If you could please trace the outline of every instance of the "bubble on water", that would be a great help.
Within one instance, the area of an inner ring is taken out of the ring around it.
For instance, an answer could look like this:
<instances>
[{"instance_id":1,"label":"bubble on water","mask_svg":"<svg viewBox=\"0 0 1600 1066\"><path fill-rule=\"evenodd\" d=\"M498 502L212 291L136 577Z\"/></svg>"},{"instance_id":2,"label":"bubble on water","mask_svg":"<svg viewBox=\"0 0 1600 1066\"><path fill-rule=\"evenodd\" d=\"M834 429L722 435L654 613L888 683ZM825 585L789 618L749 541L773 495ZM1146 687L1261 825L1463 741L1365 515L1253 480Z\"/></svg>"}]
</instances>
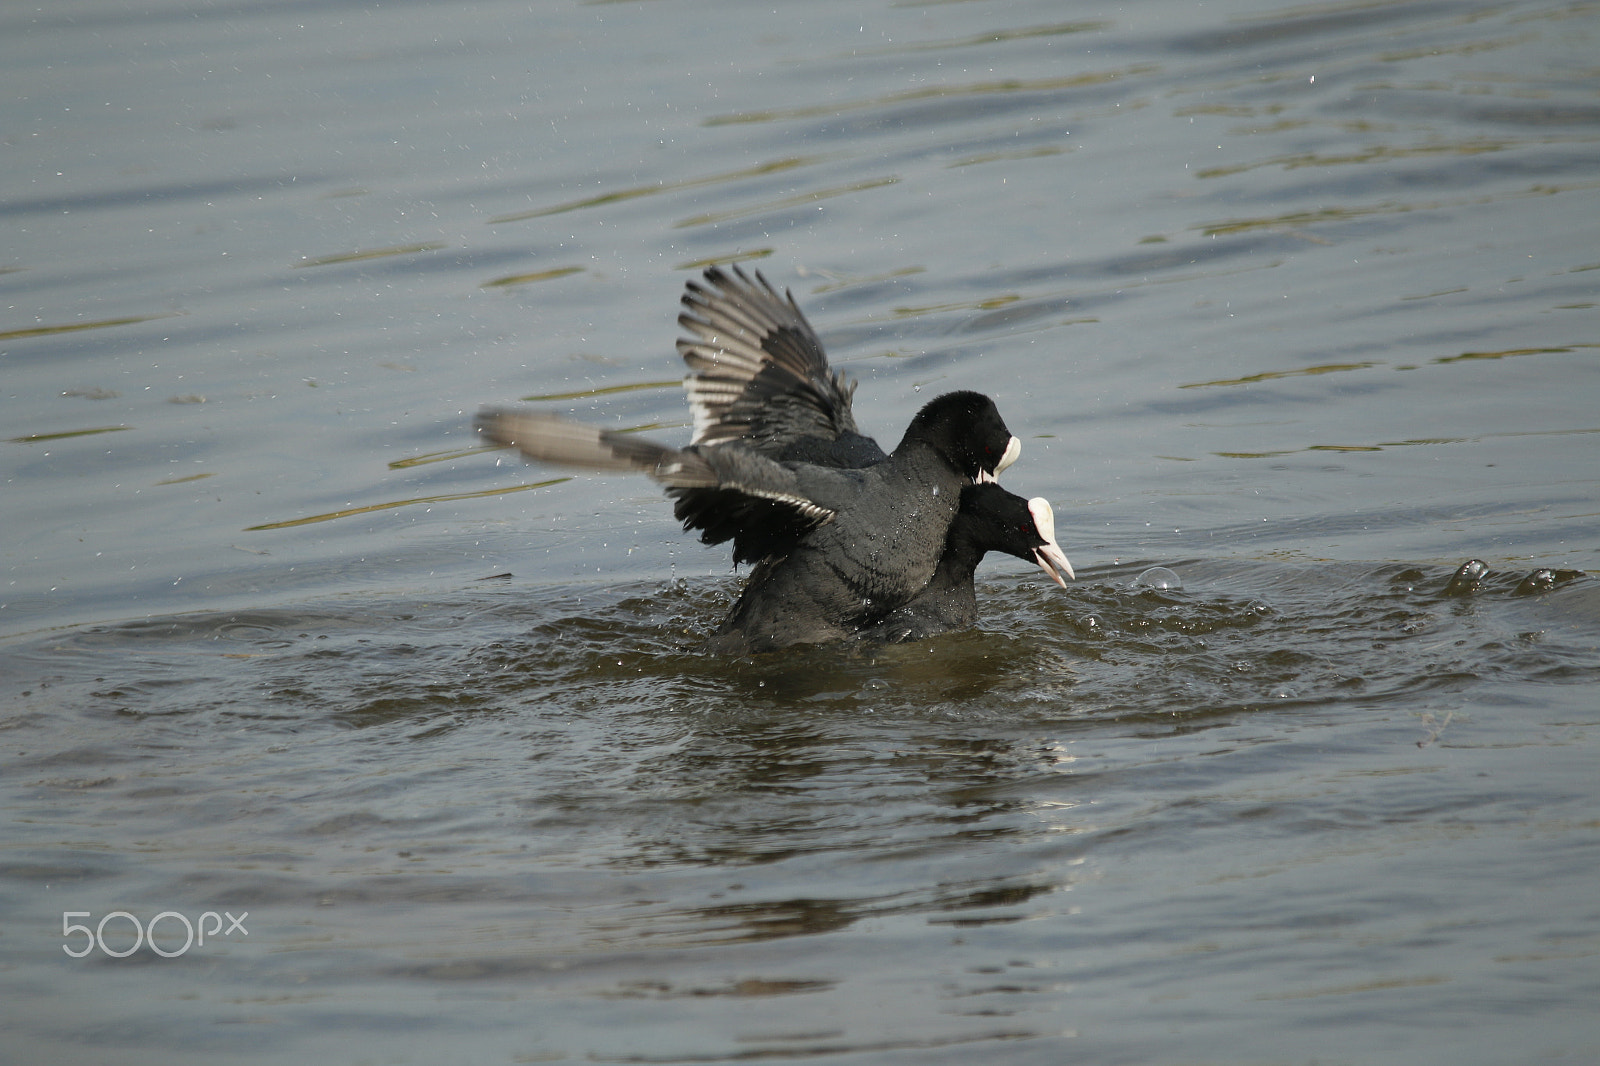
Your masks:
<instances>
[{"instance_id":1,"label":"bubble on water","mask_svg":"<svg viewBox=\"0 0 1600 1066\"><path fill-rule=\"evenodd\" d=\"M1464 596L1479 590L1483 579L1490 571L1489 565L1480 559L1471 559L1461 565L1449 581L1445 590L1445 595Z\"/></svg>"},{"instance_id":2,"label":"bubble on water","mask_svg":"<svg viewBox=\"0 0 1600 1066\"><path fill-rule=\"evenodd\" d=\"M1515 590L1514 595L1525 595L1553 588L1556 583L1556 577L1554 571L1547 569L1537 569L1521 581Z\"/></svg>"},{"instance_id":3,"label":"bubble on water","mask_svg":"<svg viewBox=\"0 0 1600 1066\"><path fill-rule=\"evenodd\" d=\"M1183 588L1181 580L1175 572L1166 567L1158 566L1147 569L1137 576L1132 584L1136 587L1146 587L1161 590L1179 590Z\"/></svg>"}]
</instances>

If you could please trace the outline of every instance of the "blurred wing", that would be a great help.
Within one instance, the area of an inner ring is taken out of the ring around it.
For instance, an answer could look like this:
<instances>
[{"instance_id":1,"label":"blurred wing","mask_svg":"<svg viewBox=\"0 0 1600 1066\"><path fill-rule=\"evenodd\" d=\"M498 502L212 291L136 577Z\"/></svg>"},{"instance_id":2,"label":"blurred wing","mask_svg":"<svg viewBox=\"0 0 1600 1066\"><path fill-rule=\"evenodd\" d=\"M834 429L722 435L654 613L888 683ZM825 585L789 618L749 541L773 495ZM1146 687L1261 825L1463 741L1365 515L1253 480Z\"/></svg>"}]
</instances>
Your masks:
<instances>
[{"instance_id":1,"label":"blurred wing","mask_svg":"<svg viewBox=\"0 0 1600 1066\"><path fill-rule=\"evenodd\" d=\"M635 435L606 430L543 413L486 408L474 422L479 432L496 445L516 447L526 459L604 472L641 472L663 485L675 501L674 512L687 529L700 529L702 541L710 545L734 540L734 562L755 561L789 551L807 532L832 520L860 481L846 472L799 470L772 460L736 443L710 448L676 449Z\"/></svg>"},{"instance_id":2,"label":"blurred wing","mask_svg":"<svg viewBox=\"0 0 1600 1066\"><path fill-rule=\"evenodd\" d=\"M604 472L641 472L671 488L709 487L718 485L717 476L696 453L666 446L634 435L605 430L544 413L487 408L480 411L474 423L478 432L498 446L515 447L529 460Z\"/></svg>"}]
</instances>

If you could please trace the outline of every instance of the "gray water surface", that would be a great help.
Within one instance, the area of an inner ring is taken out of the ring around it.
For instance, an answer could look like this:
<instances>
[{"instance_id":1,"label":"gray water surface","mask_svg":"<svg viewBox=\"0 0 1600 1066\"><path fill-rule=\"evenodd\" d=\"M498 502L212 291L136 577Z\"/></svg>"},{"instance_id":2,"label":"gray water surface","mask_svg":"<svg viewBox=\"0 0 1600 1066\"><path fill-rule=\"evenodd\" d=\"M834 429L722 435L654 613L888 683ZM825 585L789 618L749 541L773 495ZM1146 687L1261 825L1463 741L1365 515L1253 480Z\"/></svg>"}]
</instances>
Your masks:
<instances>
[{"instance_id":1,"label":"gray water surface","mask_svg":"<svg viewBox=\"0 0 1600 1066\"><path fill-rule=\"evenodd\" d=\"M728 4L642 3L81 3L0 11L0 70L8 88L0 181L0 1057L33 1063L426 1062L1582 1063L1600 1059L1600 834L1596 728L1600 721L1600 9L1589 3ZM1007 557L979 571L980 629L879 651L827 648L733 663L696 652L739 588L725 551L696 544L643 479L573 477L479 449L469 424L478 404L516 401L686 442L675 301L704 264L734 260L791 289L857 391L861 426L889 444L925 399L956 387L990 392L1025 448L1006 485L1048 499L1079 580L1063 592ZM208 913L243 924L184 945Z\"/></svg>"}]
</instances>

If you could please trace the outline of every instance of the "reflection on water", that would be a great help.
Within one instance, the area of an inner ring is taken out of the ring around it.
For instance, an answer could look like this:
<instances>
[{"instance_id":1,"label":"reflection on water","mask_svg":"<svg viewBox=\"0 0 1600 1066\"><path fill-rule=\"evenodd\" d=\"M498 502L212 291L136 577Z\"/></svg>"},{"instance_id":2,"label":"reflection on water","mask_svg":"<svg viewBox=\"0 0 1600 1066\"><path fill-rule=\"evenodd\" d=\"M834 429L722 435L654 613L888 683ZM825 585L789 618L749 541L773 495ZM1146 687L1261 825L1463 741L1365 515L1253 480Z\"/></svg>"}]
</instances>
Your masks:
<instances>
[{"instance_id":1,"label":"reflection on water","mask_svg":"<svg viewBox=\"0 0 1600 1066\"><path fill-rule=\"evenodd\" d=\"M254 941L212 961L251 969L254 984L362 1003L377 1026L415 990L474 989L469 1015L487 1023L478 991L522 989L541 1011L589 1011L604 1003L812 998L834 1027L795 1045L818 1055L998 1039L978 1018L1010 1017L1009 1039L1053 1039L1068 987L1134 1021L1141 1009L1102 998L1121 981L1203 981L1220 951L1254 969L1285 950L1254 933L1239 891L1215 886L1209 903L1143 888L1135 894L1164 917L1117 918L1128 877L1161 877L1174 855L1190 857L1178 885L1231 879L1195 851L1205 839L1224 853L1274 837L1297 842L1252 875L1292 898L1300 866L1315 868L1320 894L1271 924L1317 923L1321 896L1342 899L1344 939L1388 943L1389 905L1366 911L1368 872L1329 861L1347 832L1377 833L1379 856L1410 839L1439 862L1464 823L1491 833L1517 788L1481 782L1506 747L1538 750L1548 802L1561 808L1588 773L1573 701L1600 679L1595 583L1574 571L1534 581L1483 566L1350 568L1180 562L1086 572L1068 593L1014 579L982 582L986 630L878 650L820 648L732 663L688 650L712 626L730 589L682 581L631 591L493 584L456 597L173 617L69 631L10 649L29 687L11 693L5 775L20 822L6 876L74 909L175 900L250 910ZM902 988L887 1016L852 1007L890 944L946 976ZM1392 990L1394 982L1292 977L1278 999ZM147 841L134 855L52 840L62 819L82 825L73 838L133 834ZM1511 684L1539 697L1537 724L1491 695ZM188 970L148 973L162 996L193 994ZM1440 929L1426 953L1444 964L1471 944ZM625 1046L550 1020L606 1059ZM62 709L82 732L60 747ZM699 1008L672 1025L718 1024ZM974 1014L946 1009L975 996L988 1005ZM1316 937L1292 954L1313 966ZM1383 773L1371 788L1340 777Z\"/></svg>"},{"instance_id":2,"label":"reflection on water","mask_svg":"<svg viewBox=\"0 0 1600 1066\"><path fill-rule=\"evenodd\" d=\"M178 1L141 10L91 3L0 12L0 54L17 87L0 181L5 584L0 585L0 900L7 1051L20 1062L366 1060L699 1062L762 1058L1133 1062L1350 1060L1431 1063L1593 1058L1594 698L1597 677L1596 516L1597 14L1592 3L1127 4L1068 19L1046 5L744 6L507 3L221 7ZM889 649L801 649L769 661L719 661L696 652L738 588L724 556L686 539L653 487L620 479L542 478L483 453L468 428L478 404L521 398L609 427L685 432L674 319L686 274L751 260L801 301L837 363L859 377L862 428L890 442L931 390L983 388L1028 443L1007 484L1053 500L1061 543L1087 566L1065 594L992 561L980 577L983 629ZM60 954L62 922L248 911L250 934L173 957Z\"/></svg>"}]
</instances>

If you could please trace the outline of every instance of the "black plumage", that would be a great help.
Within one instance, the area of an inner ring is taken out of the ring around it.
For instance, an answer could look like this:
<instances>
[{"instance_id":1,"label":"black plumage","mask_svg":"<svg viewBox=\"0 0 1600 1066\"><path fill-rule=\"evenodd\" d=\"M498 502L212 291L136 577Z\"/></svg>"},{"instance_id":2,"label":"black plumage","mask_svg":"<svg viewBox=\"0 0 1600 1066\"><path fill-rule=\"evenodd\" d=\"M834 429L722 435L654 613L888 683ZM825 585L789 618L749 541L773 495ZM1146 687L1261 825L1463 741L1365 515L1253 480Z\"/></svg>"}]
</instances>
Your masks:
<instances>
[{"instance_id":1,"label":"black plumage","mask_svg":"<svg viewBox=\"0 0 1600 1066\"><path fill-rule=\"evenodd\" d=\"M863 638L889 643L912 641L977 625L978 611L974 579L977 566L989 551L1003 552L1036 564L1058 585L1066 587L1062 577L1075 578L1071 565L1055 540L1053 510L1044 498L1025 500L993 483L964 487L960 507L947 532L945 547L933 577L915 597L860 634Z\"/></svg>"},{"instance_id":2,"label":"black plumage","mask_svg":"<svg viewBox=\"0 0 1600 1066\"><path fill-rule=\"evenodd\" d=\"M694 418L693 442L682 449L533 412L486 409L478 415L478 430L498 444L517 446L527 458L604 470L640 470L658 481L674 499L676 516L710 545L732 541L735 561L755 564L742 595L709 644L711 650L733 654L843 639L870 629L917 599L940 571L965 487L993 481L1021 449L989 398L974 392L954 392L933 399L920 410L890 455L856 429L851 402L855 386L831 369L821 345L790 295L781 296L760 276L713 268L687 286L680 323L689 335L677 345L691 371L685 384ZM990 546L963 562L983 539L980 510L964 526L950 572L970 590L971 568Z\"/></svg>"}]
</instances>

